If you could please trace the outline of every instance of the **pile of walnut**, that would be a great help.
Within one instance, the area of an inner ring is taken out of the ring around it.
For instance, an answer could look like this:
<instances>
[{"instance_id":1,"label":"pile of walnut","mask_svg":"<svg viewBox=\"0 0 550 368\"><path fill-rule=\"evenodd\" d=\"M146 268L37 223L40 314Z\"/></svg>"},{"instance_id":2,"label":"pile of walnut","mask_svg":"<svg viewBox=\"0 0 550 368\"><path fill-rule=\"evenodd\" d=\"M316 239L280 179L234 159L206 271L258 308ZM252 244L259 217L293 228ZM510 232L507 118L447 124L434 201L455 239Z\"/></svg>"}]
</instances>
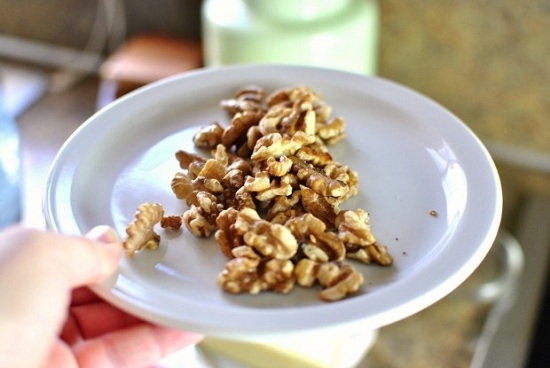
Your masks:
<instances>
[{"instance_id":1,"label":"pile of walnut","mask_svg":"<svg viewBox=\"0 0 550 368\"><path fill-rule=\"evenodd\" d=\"M178 199L185 200L189 208L182 216L165 216L160 204L145 203L137 210L136 219L127 229L128 236L124 243L128 257L144 247L157 248L160 237L152 229L159 221L164 228L179 228L182 222L196 237L209 237L212 233L229 260L217 280L219 287L228 292L255 294L267 290L286 294L297 284L303 287L321 286L320 299L328 301L338 300L358 291L363 282L362 276L345 258L388 266L394 262L385 246L378 244L370 230L368 214L362 209L341 211L338 206L358 192L358 176L355 171L333 160L326 147L344 138L344 119L330 117L331 109L318 94L306 87L280 89L266 96L262 88L249 85L238 90L232 98L222 101L221 106L230 116L230 124L225 128L217 122L198 131L193 139L196 147L212 151L209 158L185 151L176 151L176 157L183 171L176 173L170 186Z\"/></svg>"}]
</instances>

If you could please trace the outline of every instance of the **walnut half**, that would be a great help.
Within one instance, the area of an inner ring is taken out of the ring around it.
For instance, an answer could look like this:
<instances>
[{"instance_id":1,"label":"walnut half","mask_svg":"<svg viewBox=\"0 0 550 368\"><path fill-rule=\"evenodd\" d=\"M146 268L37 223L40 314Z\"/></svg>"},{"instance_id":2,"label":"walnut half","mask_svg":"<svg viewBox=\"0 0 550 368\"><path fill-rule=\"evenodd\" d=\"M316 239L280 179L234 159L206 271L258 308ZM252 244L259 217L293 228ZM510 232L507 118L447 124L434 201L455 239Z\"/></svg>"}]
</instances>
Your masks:
<instances>
[{"instance_id":1,"label":"walnut half","mask_svg":"<svg viewBox=\"0 0 550 368\"><path fill-rule=\"evenodd\" d=\"M130 223L126 230L127 236L123 241L123 246L125 250L127 257L132 257L135 252L146 248L155 249L158 247L160 240L160 236L154 230L154 226L162 220L164 213L163 205L156 203L155 204L147 202L147 203L142 204L137 208L134 221Z\"/></svg>"},{"instance_id":2,"label":"walnut half","mask_svg":"<svg viewBox=\"0 0 550 368\"><path fill-rule=\"evenodd\" d=\"M362 274L356 271L352 265L346 262L317 262L306 258L299 261L295 267L294 272L297 284L304 287L312 287L317 281L324 289L319 293L319 297L325 301L333 301L340 300L351 294L356 293L363 284L364 280Z\"/></svg>"},{"instance_id":3,"label":"walnut half","mask_svg":"<svg viewBox=\"0 0 550 368\"><path fill-rule=\"evenodd\" d=\"M298 244L295 238L290 231L284 226L280 224L271 223L265 220L261 219L257 212L250 208L243 208L237 215L235 223L236 234L242 236L245 244L251 247L264 257L283 260L292 258L298 249Z\"/></svg>"},{"instance_id":4,"label":"walnut half","mask_svg":"<svg viewBox=\"0 0 550 368\"><path fill-rule=\"evenodd\" d=\"M270 290L279 293L287 293L293 288L295 283L293 274L294 270L294 265L290 260L270 259L263 259L256 257L250 255L251 250L244 250L247 246L234 248L238 254L242 252L243 256L234 258L227 262L224 269L218 276L217 283L220 288L230 293L236 294L245 292L251 294L257 294L262 291Z\"/></svg>"}]
</instances>

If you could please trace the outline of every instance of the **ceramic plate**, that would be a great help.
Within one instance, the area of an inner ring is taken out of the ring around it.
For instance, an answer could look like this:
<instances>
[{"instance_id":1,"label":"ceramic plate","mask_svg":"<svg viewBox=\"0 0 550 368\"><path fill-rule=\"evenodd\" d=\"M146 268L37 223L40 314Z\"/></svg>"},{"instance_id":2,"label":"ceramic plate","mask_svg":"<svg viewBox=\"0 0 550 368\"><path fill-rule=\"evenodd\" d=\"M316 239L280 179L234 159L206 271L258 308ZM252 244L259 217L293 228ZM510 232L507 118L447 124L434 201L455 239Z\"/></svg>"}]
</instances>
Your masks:
<instances>
[{"instance_id":1,"label":"ceramic plate","mask_svg":"<svg viewBox=\"0 0 550 368\"><path fill-rule=\"evenodd\" d=\"M379 242L386 245L396 260L393 267L355 264L365 277L365 284L360 293L345 300L332 303L320 302L316 290L296 288L288 295L266 293L256 296L227 294L217 288L215 278L226 262L214 239L197 239L185 230L173 235L165 234L158 251L142 251L132 259L122 259L117 279L95 288L98 293L123 309L154 322L217 336L240 337L264 336L355 324L374 329L416 313L449 293L470 275L490 249L498 229L502 206L500 183L493 163L487 151L466 125L444 108L416 92L387 80L325 69L274 65L251 65L199 70L159 81L129 94L95 114L72 135L60 150L48 178L45 196L45 213L48 225L57 232L81 235L100 223L111 225L123 236L127 225L133 218L137 206L144 202L161 202L168 213L181 213L187 206L173 197L169 183L179 166L173 155L179 149L195 151L191 139L197 128L217 120L226 123L227 117L218 104L243 85L256 84L267 90L304 84L319 92L333 109L333 115L343 116L347 124L347 138L330 148L334 158L359 172L361 193L346 203L345 208L363 208L370 213L372 229Z\"/></svg>"}]
</instances>

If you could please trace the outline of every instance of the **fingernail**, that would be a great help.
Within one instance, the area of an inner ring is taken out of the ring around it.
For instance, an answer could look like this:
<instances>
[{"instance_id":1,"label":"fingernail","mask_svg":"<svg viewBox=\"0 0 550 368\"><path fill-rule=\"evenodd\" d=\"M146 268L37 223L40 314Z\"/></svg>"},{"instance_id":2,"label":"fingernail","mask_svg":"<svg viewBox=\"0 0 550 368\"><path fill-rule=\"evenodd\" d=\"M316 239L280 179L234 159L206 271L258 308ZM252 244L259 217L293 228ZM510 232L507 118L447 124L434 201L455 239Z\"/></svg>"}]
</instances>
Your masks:
<instances>
[{"instance_id":1,"label":"fingernail","mask_svg":"<svg viewBox=\"0 0 550 368\"><path fill-rule=\"evenodd\" d=\"M104 225L100 225L102 226L97 226L91 229L86 235L89 239L96 240L105 243L113 243L118 241L118 237L115 231L111 227Z\"/></svg>"},{"instance_id":2,"label":"fingernail","mask_svg":"<svg viewBox=\"0 0 550 368\"><path fill-rule=\"evenodd\" d=\"M102 250L104 251L99 253L103 260L102 262L104 274L111 274L117 265L122 252L122 246L120 245L118 235L111 227L102 225L92 228L86 235L86 237L103 243Z\"/></svg>"}]
</instances>

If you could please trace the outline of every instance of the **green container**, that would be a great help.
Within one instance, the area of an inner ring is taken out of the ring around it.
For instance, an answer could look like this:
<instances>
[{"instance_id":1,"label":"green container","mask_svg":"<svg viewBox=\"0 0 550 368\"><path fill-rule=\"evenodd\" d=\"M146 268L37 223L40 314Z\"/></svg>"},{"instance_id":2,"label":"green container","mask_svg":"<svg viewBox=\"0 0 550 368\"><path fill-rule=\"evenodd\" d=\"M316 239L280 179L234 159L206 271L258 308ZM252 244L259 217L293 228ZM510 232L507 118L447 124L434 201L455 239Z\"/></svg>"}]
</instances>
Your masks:
<instances>
[{"instance_id":1,"label":"green container","mask_svg":"<svg viewBox=\"0 0 550 368\"><path fill-rule=\"evenodd\" d=\"M376 74L378 53L379 13L377 0L204 0L202 10L202 29L205 64L209 66L250 63L278 63L319 66L355 72L362 74Z\"/></svg>"}]
</instances>

